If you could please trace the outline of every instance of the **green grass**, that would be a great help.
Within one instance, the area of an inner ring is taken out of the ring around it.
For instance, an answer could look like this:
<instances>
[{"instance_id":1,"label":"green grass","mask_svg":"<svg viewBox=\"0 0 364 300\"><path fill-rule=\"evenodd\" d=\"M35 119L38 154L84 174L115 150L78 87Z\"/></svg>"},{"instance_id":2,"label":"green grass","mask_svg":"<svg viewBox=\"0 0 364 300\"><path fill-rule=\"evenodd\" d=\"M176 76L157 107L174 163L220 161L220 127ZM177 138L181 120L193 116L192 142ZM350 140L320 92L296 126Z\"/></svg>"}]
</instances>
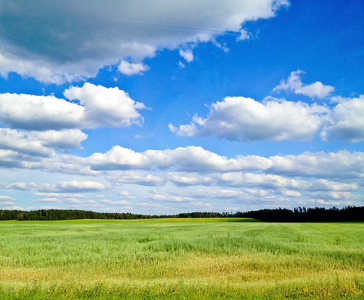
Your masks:
<instances>
[{"instance_id":1,"label":"green grass","mask_svg":"<svg viewBox=\"0 0 364 300\"><path fill-rule=\"evenodd\" d=\"M0 221L0 299L197 299L364 299L364 223L266 223L235 219L155 219L151 220L86 220L64 221Z\"/></svg>"}]
</instances>

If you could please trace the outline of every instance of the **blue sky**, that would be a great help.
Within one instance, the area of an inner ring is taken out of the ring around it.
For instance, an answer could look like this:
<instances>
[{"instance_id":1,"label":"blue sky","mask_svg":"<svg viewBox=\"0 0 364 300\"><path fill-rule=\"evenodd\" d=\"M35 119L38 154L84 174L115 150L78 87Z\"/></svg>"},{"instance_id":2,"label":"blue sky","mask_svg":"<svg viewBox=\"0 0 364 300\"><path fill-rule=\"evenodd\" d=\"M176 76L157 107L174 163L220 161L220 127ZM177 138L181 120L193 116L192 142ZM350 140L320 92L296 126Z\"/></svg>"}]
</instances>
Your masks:
<instances>
[{"instance_id":1,"label":"blue sky","mask_svg":"<svg viewBox=\"0 0 364 300\"><path fill-rule=\"evenodd\" d=\"M0 209L25 209L56 208L160 214L168 214L192 211L244 211L265 208L322 207L364 205L364 26L364 4L361 0L345 1L293 1L283 0L229 1L196 1L144 1L140 2L104 1L16 2L0 1Z\"/></svg>"}]
</instances>

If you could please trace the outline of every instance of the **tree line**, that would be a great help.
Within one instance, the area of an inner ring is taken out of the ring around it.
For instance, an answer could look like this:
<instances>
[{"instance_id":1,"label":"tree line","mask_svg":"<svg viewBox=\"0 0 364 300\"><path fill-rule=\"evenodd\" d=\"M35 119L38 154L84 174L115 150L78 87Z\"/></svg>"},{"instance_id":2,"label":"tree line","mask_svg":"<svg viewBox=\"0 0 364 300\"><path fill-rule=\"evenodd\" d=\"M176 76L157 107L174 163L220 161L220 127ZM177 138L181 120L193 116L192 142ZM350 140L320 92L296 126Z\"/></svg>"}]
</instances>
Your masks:
<instances>
[{"instance_id":1,"label":"tree line","mask_svg":"<svg viewBox=\"0 0 364 300\"><path fill-rule=\"evenodd\" d=\"M56 209L24 211L20 210L0 210L0 220L62 220L85 219L145 219L168 218L224 218L228 217L233 218L253 218L261 221L274 222L309 222L332 221L364 221L364 207L359 207L350 206L339 209L334 207L329 209L317 207L313 208L297 207L292 210L283 208L273 209L264 209L252 211L231 213L225 212L191 212L172 215L148 215L128 213L107 213L79 210L68 210Z\"/></svg>"}]
</instances>

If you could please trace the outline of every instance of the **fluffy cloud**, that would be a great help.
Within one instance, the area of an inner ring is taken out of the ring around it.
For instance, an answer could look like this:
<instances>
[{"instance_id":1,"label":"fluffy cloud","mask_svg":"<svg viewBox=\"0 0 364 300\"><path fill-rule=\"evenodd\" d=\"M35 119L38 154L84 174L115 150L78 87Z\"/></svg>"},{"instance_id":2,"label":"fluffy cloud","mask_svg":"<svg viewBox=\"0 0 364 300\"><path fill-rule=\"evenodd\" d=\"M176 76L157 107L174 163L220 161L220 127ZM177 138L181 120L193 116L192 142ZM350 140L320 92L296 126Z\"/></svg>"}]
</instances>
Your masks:
<instances>
[{"instance_id":1,"label":"fluffy cloud","mask_svg":"<svg viewBox=\"0 0 364 300\"><path fill-rule=\"evenodd\" d=\"M195 116L190 125L182 125L177 128L170 124L170 130L175 132L180 136L205 136L216 135L220 138L231 140L253 141L254 140L271 140L275 141L286 140L310 140L321 129L324 120L329 111L327 107L314 104L310 105L300 102L292 102L267 98L263 104L250 98L240 97L226 97L223 101L212 104L208 117L205 119Z\"/></svg>"},{"instance_id":2,"label":"fluffy cloud","mask_svg":"<svg viewBox=\"0 0 364 300\"><path fill-rule=\"evenodd\" d=\"M316 190L335 189L335 190L355 188L357 184L353 182L348 185L340 183L344 178L351 178L362 179L364 172L364 152L350 152L345 150L336 152L308 152L298 155L279 155L268 157L254 156L250 155L246 156L239 155L233 158L228 158L202 148L193 146L162 150L148 150L144 152L137 152L120 146L116 146L105 153L95 153L88 157L65 156L65 163L77 164L110 174L115 171L117 172L112 177L121 183L144 182L149 182L145 174L150 175L149 179L153 184L163 182L163 178L180 185L214 184L221 179L209 177L213 174L223 174L222 179L232 185L245 182L263 185L270 182L277 186L281 185L281 176L329 179L335 179L339 182L329 181L312 182ZM282 187L293 187L302 181L295 181L282 184ZM252 173L242 174L242 172L263 172L266 175ZM135 170L140 170L149 171L149 173L140 173Z\"/></svg>"},{"instance_id":3,"label":"fluffy cloud","mask_svg":"<svg viewBox=\"0 0 364 300\"><path fill-rule=\"evenodd\" d=\"M300 75L305 72L298 70L292 72L286 81L282 80L279 85L274 88L273 91L278 92L284 90L294 91L294 93L308 96L312 98L316 97L321 99L326 97L335 90L333 86L324 85L318 81L314 83L308 85L304 85L301 80Z\"/></svg>"},{"instance_id":4,"label":"fluffy cloud","mask_svg":"<svg viewBox=\"0 0 364 300\"><path fill-rule=\"evenodd\" d=\"M14 128L17 128L29 130L57 130L75 128L79 128L84 118L84 109L82 106L59 99L53 96L40 96L21 94L14 94L6 93L4 94L0 94L0 122Z\"/></svg>"},{"instance_id":5,"label":"fluffy cloud","mask_svg":"<svg viewBox=\"0 0 364 300\"><path fill-rule=\"evenodd\" d=\"M42 132L33 131L27 132L14 130L6 128L0 128L0 149L10 150L33 156L43 156L48 157L56 155L53 148L81 148L80 143L87 138L87 135L78 130L70 130L54 131L54 130Z\"/></svg>"},{"instance_id":6,"label":"fluffy cloud","mask_svg":"<svg viewBox=\"0 0 364 300\"><path fill-rule=\"evenodd\" d=\"M141 63L131 63L127 61L121 61L121 62L118 67L118 70L122 73L128 76L135 75L141 75L148 70L149 70L149 67Z\"/></svg>"},{"instance_id":7,"label":"fluffy cloud","mask_svg":"<svg viewBox=\"0 0 364 300\"><path fill-rule=\"evenodd\" d=\"M180 136L201 137L215 135L220 138L230 140L246 141L267 140L271 141L292 140L312 140L317 133L325 142L335 138L348 142L359 142L364 140L364 96L360 94L359 98L348 98L334 97L333 101L339 103L330 109L327 105L308 104L301 102L294 102L267 97L262 103L250 98L240 97L226 97L223 101L212 104L208 115L205 119L195 115L190 124L175 127L172 123L168 125L170 131Z\"/></svg>"},{"instance_id":8,"label":"fluffy cloud","mask_svg":"<svg viewBox=\"0 0 364 300\"><path fill-rule=\"evenodd\" d=\"M341 151L328 153L324 152L319 152L313 153L307 152L299 155L273 156L269 158L272 164L270 168L266 170L267 172L288 176L319 177L340 179L341 178L364 178L364 152L351 152L344 150Z\"/></svg>"},{"instance_id":9,"label":"fluffy cloud","mask_svg":"<svg viewBox=\"0 0 364 300\"><path fill-rule=\"evenodd\" d=\"M120 146L114 146L113 148L104 154L100 153L95 153L86 159L85 158L85 162L91 165L93 169L98 170L113 170L144 169L151 169L152 165L150 159L142 153L138 153L130 149L124 148Z\"/></svg>"},{"instance_id":10,"label":"fluffy cloud","mask_svg":"<svg viewBox=\"0 0 364 300\"><path fill-rule=\"evenodd\" d=\"M107 88L99 85L97 86L86 82L82 87L72 87L64 91L64 95L71 100L79 100L84 109L83 123L85 127L114 126L129 126L132 124L142 124L143 119L137 110L145 108L144 104L135 101L130 98L128 94L116 87L114 88Z\"/></svg>"},{"instance_id":11,"label":"fluffy cloud","mask_svg":"<svg viewBox=\"0 0 364 300\"><path fill-rule=\"evenodd\" d=\"M117 88L106 88L102 86L86 83L81 87L71 87L63 93L69 100L78 100L81 105L51 96L40 96L21 94L0 94L0 122L14 128L43 131L46 130L55 130L81 128L92 128L102 126L129 126L132 124L141 124L143 119L137 110L145 108L144 104L136 102L130 98L128 94ZM52 137L56 137L55 132Z\"/></svg>"},{"instance_id":12,"label":"fluffy cloud","mask_svg":"<svg viewBox=\"0 0 364 300\"><path fill-rule=\"evenodd\" d=\"M244 169L264 169L270 167L270 162L265 158L253 155L244 157L240 156L234 159L229 159L225 157L196 146L180 147L173 150L169 149L165 150L150 150L140 153L134 151L120 146L115 146L105 153L95 153L86 158L76 158L68 157L74 162L78 161L91 166L95 170L129 170L133 169L148 170L155 168L162 170L171 169L175 171L188 172L211 172L232 171Z\"/></svg>"},{"instance_id":13,"label":"fluffy cloud","mask_svg":"<svg viewBox=\"0 0 364 300\"><path fill-rule=\"evenodd\" d=\"M324 140L328 140L332 136L348 142L358 142L364 140L364 95L359 96L361 97L350 99L344 99L336 106L332 110L330 115L330 119L328 123L325 127L321 135Z\"/></svg>"},{"instance_id":14,"label":"fluffy cloud","mask_svg":"<svg viewBox=\"0 0 364 300\"><path fill-rule=\"evenodd\" d=\"M121 59L130 57L134 60L141 60L146 57L154 55L157 49L165 48L174 49L186 43L210 40L226 31L240 32L242 22L273 17L279 8L289 4L287 0L226 1L217 5L209 1L197 1L192 5L185 1L174 1L172 5L166 5L166 1L144 1L142 9L137 2L95 1L63 1L56 4L43 0L34 5L29 2L12 3L1 1L0 20L0 40L1 44L0 57L0 74L5 76L10 72L16 72L24 76L32 76L39 80L58 83L96 75L98 70L104 66L114 64Z\"/></svg>"},{"instance_id":15,"label":"fluffy cloud","mask_svg":"<svg viewBox=\"0 0 364 300\"><path fill-rule=\"evenodd\" d=\"M223 181L227 184L231 186L257 186L267 188L278 188L282 189L285 188L295 189L299 188L303 188L308 185L302 180L298 180L284 177L278 175L266 174L245 173L239 172L234 172L232 173L226 173L222 174L221 179Z\"/></svg>"},{"instance_id":16,"label":"fluffy cloud","mask_svg":"<svg viewBox=\"0 0 364 300\"><path fill-rule=\"evenodd\" d=\"M178 186L183 186L204 185L209 185L216 184L216 180L213 176L209 176L205 174L203 175L200 174L195 172L194 173L188 172L175 172L171 173L168 173L166 177L168 180Z\"/></svg>"}]
</instances>

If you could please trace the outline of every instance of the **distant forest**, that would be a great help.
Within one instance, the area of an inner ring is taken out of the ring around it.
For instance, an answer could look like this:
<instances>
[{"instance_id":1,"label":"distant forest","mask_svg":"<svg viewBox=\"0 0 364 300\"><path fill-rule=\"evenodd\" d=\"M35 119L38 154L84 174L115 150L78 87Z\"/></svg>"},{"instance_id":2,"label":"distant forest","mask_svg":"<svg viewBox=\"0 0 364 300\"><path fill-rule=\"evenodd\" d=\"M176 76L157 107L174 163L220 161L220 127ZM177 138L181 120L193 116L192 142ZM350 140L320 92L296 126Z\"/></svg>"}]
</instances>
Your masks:
<instances>
[{"instance_id":1,"label":"distant forest","mask_svg":"<svg viewBox=\"0 0 364 300\"><path fill-rule=\"evenodd\" d=\"M364 221L364 207L359 207L349 206L339 209L334 207L329 209L317 207L315 208L305 208L299 207L292 210L279 208L277 209L265 209L253 211L232 213L206 212L196 212L184 213L173 215L148 215L128 213L104 213L80 210L62 210L58 209L40 210L27 211L13 210L0 210L0 220L61 220L84 219L146 219L169 218L215 218L219 217L242 218L253 218L257 220L269 222L320 222L329 221L333 222L344 221Z\"/></svg>"}]
</instances>

